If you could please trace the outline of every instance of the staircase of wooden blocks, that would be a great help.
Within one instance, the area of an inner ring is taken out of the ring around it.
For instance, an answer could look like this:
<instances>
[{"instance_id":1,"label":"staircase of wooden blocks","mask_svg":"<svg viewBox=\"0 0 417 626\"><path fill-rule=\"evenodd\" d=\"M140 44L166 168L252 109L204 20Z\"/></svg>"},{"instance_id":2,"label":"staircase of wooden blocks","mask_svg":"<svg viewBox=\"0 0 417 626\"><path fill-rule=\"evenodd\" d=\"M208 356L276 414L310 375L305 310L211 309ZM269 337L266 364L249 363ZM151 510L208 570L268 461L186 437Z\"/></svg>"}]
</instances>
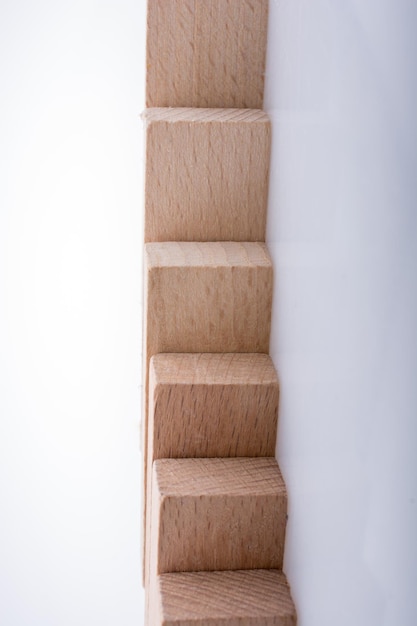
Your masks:
<instances>
[{"instance_id":1,"label":"staircase of wooden blocks","mask_svg":"<svg viewBox=\"0 0 417 626\"><path fill-rule=\"evenodd\" d=\"M148 0L146 108L145 237L144 388L143 448L144 458L144 578L146 590L146 623L150 626L262 625L295 626L296 615L286 578L282 571L287 510L287 493L275 456L279 388L276 372L268 354L272 297L272 265L265 242L270 139L270 122L262 110L268 0Z\"/></svg>"}]
</instances>

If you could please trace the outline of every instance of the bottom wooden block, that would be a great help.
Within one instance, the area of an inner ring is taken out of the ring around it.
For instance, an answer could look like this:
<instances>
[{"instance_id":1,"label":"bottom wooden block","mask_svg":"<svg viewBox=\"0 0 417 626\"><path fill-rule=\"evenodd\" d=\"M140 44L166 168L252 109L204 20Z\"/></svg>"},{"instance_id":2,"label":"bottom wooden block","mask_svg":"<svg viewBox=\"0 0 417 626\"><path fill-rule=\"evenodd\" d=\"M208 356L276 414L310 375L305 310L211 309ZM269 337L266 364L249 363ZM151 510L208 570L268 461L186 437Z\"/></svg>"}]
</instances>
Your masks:
<instances>
[{"instance_id":1,"label":"bottom wooden block","mask_svg":"<svg viewBox=\"0 0 417 626\"><path fill-rule=\"evenodd\" d=\"M280 570L239 570L231 571L173 573L160 575L156 581L155 607L151 614L151 624L157 626L215 626L222 624L229 626L296 626L296 614L285 575Z\"/></svg>"}]
</instances>

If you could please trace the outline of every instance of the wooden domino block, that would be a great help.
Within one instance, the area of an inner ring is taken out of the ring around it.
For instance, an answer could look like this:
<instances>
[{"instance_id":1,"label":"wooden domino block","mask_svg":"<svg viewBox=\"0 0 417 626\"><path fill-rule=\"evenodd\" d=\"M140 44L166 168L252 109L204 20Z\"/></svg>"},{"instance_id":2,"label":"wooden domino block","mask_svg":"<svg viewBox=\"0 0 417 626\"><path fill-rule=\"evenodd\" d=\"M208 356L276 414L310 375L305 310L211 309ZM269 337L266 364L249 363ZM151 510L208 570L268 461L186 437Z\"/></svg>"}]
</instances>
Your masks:
<instances>
[{"instance_id":1,"label":"wooden domino block","mask_svg":"<svg viewBox=\"0 0 417 626\"><path fill-rule=\"evenodd\" d=\"M277 570L239 570L237 571L194 572L161 574L156 580L156 595L151 623L158 626L215 626L221 624L225 626L296 626L296 612L290 593L290 589L284 573Z\"/></svg>"},{"instance_id":2,"label":"wooden domino block","mask_svg":"<svg viewBox=\"0 0 417 626\"><path fill-rule=\"evenodd\" d=\"M163 459L154 461L153 470L151 514L152 518L150 578L166 572L271 568L282 569L286 521L287 503L286 489L276 461L272 458L205 458L201 459Z\"/></svg>"},{"instance_id":3,"label":"wooden domino block","mask_svg":"<svg viewBox=\"0 0 417 626\"><path fill-rule=\"evenodd\" d=\"M265 354L226 353L222 354L158 354L151 358L149 393L149 453L150 463L159 458L203 457L274 456L275 452L279 390L276 372L271 358Z\"/></svg>"},{"instance_id":4,"label":"wooden domino block","mask_svg":"<svg viewBox=\"0 0 417 626\"><path fill-rule=\"evenodd\" d=\"M268 0L148 0L146 68L146 107L173 106L262 108L263 96L268 10Z\"/></svg>"},{"instance_id":5,"label":"wooden domino block","mask_svg":"<svg viewBox=\"0 0 417 626\"><path fill-rule=\"evenodd\" d=\"M167 242L163 243L153 243L145 245L145 292L146 296L145 325L146 350L148 357L160 352L268 352L272 297L272 264L265 244L228 242L186 243Z\"/></svg>"},{"instance_id":6,"label":"wooden domino block","mask_svg":"<svg viewBox=\"0 0 417 626\"><path fill-rule=\"evenodd\" d=\"M259 110L235 109L197 109L193 108L173 109L147 109L143 115L146 126L145 219L145 242L160 241L265 241L265 236L270 146L270 123L266 114Z\"/></svg>"}]
</instances>

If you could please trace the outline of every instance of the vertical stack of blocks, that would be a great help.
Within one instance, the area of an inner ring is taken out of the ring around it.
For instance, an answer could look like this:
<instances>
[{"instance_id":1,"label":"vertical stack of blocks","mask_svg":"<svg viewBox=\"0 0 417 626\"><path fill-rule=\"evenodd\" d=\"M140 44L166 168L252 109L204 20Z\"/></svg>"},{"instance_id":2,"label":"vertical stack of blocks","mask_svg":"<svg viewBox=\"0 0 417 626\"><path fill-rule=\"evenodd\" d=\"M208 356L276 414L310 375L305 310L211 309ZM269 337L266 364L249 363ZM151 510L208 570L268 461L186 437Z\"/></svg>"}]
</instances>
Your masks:
<instances>
[{"instance_id":1,"label":"vertical stack of blocks","mask_svg":"<svg viewBox=\"0 0 417 626\"><path fill-rule=\"evenodd\" d=\"M272 296L272 265L265 242L270 140L270 122L262 110L268 7L268 0L148 0L147 33L145 219L144 402L143 439L144 467L144 573L147 625L206 626L224 625L295 626L296 613L282 568L287 510L286 488L274 457L277 427L278 383L275 369L268 355Z\"/></svg>"}]
</instances>

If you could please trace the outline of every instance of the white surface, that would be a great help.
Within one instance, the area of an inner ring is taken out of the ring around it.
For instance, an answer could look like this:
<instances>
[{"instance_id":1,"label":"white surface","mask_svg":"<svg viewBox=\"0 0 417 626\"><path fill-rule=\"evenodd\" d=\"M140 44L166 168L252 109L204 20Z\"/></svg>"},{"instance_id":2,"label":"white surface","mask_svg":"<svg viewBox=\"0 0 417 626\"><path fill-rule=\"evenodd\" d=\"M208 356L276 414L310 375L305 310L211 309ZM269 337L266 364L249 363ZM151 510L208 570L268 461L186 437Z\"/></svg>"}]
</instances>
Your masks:
<instances>
[{"instance_id":1,"label":"white surface","mask_svg":"<svg viewBox=\"0 0 417 626\"><path fill-rule=\"evenodd\" d=\"M272 117L273 131L268 240L276 271L271 351L281 380L281 396L278 455L288 488L290 505L285 564L302 626L414 626L417 622L417 548L416 424L417 418L417 262L416 3L401 0L332 2L328 0L271 1L265 108Z\"/></svg>"},{"instance_id":2,"label":"white surface","mask_svg":"<svg viewBox=\"0 0 417 626\"><path fill-rule=\"evenodd\" d=\"M137 626L143 623L140 541L141 458L139 454L141 270L139 256L141 236L140 199L141 143L139 114L142 108L144 0L97 2L90 0L39 1L7 0L0 4L0 405L0 625L5 626L115 626Z\"/></svg>"}]
</instances>

